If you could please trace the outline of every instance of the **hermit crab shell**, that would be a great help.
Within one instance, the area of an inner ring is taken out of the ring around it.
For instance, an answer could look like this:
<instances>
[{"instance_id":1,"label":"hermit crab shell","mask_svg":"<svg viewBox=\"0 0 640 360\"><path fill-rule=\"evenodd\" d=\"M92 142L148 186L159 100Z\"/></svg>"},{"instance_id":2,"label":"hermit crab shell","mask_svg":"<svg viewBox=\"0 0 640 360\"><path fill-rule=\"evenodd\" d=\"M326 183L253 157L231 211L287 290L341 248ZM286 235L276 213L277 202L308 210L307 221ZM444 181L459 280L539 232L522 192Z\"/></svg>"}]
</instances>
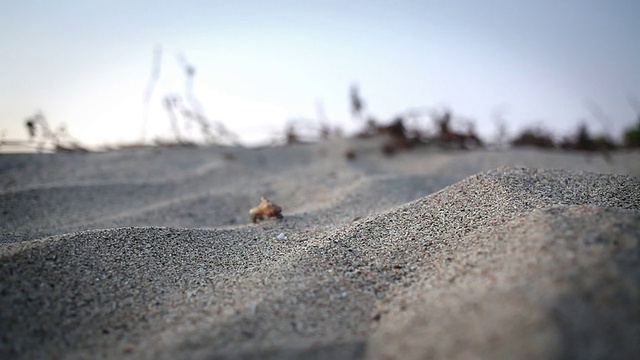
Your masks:
<instances>
[{"instance_id":1,"label":"hermit crab shell","mask_svg":"<svg viewBox=\"0 0 640 360\"><path fill-rule=\"evenodd\" d=\"M282 218L282 211L281 207L272 202L263 196L262 195L260 204L258 206L251 209L250 213L252 217L252 221L255 223L258 219L263 220L264 216Z\"/></svg>"}]
</instances>

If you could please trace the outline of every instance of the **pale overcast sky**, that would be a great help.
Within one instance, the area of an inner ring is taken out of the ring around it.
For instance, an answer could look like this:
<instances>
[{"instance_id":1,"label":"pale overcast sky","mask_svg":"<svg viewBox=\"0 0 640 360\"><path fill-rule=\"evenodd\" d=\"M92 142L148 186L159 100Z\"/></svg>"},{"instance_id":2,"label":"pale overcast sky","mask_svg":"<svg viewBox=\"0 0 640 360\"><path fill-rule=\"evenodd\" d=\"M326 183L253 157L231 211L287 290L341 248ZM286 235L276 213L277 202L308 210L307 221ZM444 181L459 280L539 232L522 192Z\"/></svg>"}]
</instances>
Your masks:
<instances>
[{"instance_id":1,"label":"pale overcast sky","mask_svg":"<svg viewBox=\"0 0 640 360\"><path fill-rule=\"evenodd\" d=\"M581 0L559 1L498 0L484 1L207 1L14 1L0 2L0 128L7 138L26 138L23 120L41 109L52 125L65 124L71 134L85 143L96 144L138 140L142 132L145 92L151 71L153 48L162 46L162 70L150 102L147 138L171 135L169 121L160 103L163 95L182 92L185 80L177 58L181 55L197 68L194 93L210 118L219 120L249 141L264 139L282 130L286 121L296 118L317 118L317 103L322 103L330 123L350 129L357 127L350 114L348 94L351 83L358 83L369 112L384 121L409 108L447 106L462 116L474 119L481 134L489 136L496 130L492 113L501 110L511 132L533 122L566 134L584 118L595 132L603 129L603 124L592 117L585 102L595 102L608 116L607 130L616 134L636 122L636 115L626 99L630 94L640 98L640 1L630 0Z\"/></svg>"}]
</instances>

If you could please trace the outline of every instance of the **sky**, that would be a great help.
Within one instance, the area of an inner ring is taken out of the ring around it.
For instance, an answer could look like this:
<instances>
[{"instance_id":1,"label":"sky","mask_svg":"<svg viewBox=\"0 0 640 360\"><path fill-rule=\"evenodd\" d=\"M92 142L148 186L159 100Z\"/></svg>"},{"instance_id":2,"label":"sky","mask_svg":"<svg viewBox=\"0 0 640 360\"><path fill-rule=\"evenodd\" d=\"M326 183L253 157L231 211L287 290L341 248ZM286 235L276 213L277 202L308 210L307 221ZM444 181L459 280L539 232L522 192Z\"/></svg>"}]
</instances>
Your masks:
<instances>
[{"instance_id":1,"label":"sky","mask_svg":"<svg viewBox=\"0 0 640 360\"><path fill-rule=\"evenodd\" d=\"M192 92L206 115L240 136L242 144L257 144L281 136L290 121L314 130L321 121L350 133L363 125L350 114L349 88L356 83L365 102L365 112L384 123L411 109L450 110L461 119L473 120L479 133L489 140L496 131L496 119L501 118L511 135L528 126L543 126L559 134L571 134L580 122L585 122L593 133L606 132L614 136L636 123L640 108L630 105L629 97L640 98L640 1L630 0L549 0L366 1L64 1L7 0L0 2L0 135L7 139L27 139L24 120L41 110L53 128L64 125L70 135L90 146L173 137L171 122L161 102L168 94L187 94L183 60L195 68ZM182 122L181 133L197 137L198 128ZM152 77L154 51L160 55L159 77ZM430 126L426 117L421 125Z\"/></svg>"}]
</instances>

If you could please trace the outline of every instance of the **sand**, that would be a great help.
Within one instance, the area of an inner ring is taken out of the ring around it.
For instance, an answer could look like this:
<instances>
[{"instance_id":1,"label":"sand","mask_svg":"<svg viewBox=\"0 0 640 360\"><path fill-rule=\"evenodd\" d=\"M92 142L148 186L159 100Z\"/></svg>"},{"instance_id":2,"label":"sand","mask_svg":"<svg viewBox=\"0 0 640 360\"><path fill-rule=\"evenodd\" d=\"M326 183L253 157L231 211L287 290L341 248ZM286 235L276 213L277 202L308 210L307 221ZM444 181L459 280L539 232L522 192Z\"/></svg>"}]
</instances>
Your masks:
<instances>
[{"instance_id":1,"label":"sand","mask_svg":"<svg viewBox=\"0 0 640 360\"><path fill-rule=\"evenodd\" d=\"M338 140L317 144L258 149L220 147L135 149L93 154L0 154L0 358L144 358L177 359L246 358L386 359L549 358L633 358L640 350L640 152L618 152L607 159L601 155L529 149L461 151L425 147L387 157L380 154L380 139ZM252 224L247 211L259 203L261 194L282 206L284 218ZM348 160L343 154L355 149L356 159Z\"/></svg>"}]
</instances>

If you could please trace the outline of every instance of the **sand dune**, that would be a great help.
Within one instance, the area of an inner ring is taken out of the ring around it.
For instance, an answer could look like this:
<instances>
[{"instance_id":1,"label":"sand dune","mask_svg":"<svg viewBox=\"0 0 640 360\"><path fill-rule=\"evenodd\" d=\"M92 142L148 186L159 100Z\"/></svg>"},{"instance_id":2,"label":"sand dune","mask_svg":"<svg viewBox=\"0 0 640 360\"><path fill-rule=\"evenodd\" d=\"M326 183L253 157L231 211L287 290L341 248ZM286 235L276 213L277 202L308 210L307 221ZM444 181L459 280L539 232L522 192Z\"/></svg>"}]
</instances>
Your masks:
<instances>
[{"instance_id":1,"label":"sand dune","mask_svg":"<svg viewBox=\"0 0 640 360\"><path fill-rule=\"evenodd\" d=\"M462 152L424 148L390 158L381 156L374 139L263 149L216 148L200 149L147 149L98 154L1 155L0 200L2 211L0 254L0 358L309 358L547 358L551 357L632 358L640 349L640 153L614 153L611 163L598 156L531 150ZM247 212L265 195L284 207L284 219L251 224ZM342 155L352 147L358 153L352 162Z\"/></svg>"}]
</instances>

